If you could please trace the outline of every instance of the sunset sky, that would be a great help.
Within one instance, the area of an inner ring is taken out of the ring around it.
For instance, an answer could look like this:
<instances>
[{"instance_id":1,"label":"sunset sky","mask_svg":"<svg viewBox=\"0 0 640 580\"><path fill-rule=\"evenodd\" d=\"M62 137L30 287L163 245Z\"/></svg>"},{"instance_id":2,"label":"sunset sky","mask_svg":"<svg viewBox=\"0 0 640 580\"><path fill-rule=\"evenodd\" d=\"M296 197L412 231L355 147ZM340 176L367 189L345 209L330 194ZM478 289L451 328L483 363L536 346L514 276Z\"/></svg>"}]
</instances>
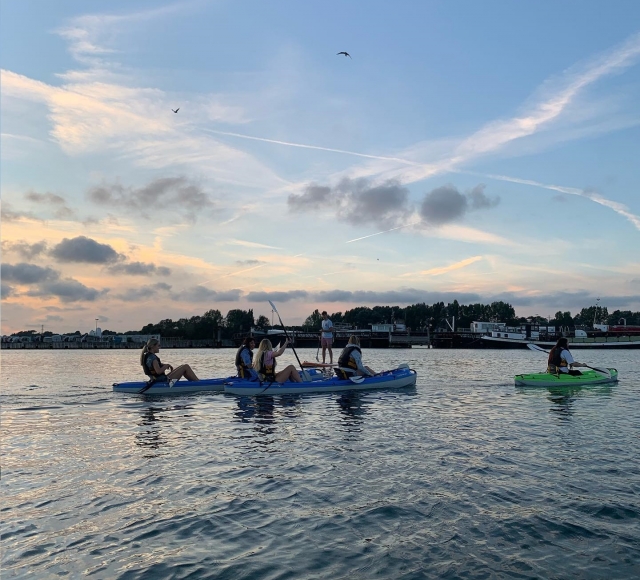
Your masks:
<instances>
[{"instance_id":1,"label":"sunset sky","mask_svg":"<svg viewBox=\"0 0 640 580\"><path fill-rule=\"evenodd\" d=\"M273 299L287 324L300 324L316 308L337 312L360 305L405 305L424 301L511 302L520 316L578 310L599 301L610 310L640 308L640 2L475 1L403 2L193 1L189 2L20 0L0 3L2 250L2 333L43 326L58 333L100 327L120 331L140 329L146 323L201 314L210 309L248 308L272 318L267 299Z\"/></svg>"}]
</instances>

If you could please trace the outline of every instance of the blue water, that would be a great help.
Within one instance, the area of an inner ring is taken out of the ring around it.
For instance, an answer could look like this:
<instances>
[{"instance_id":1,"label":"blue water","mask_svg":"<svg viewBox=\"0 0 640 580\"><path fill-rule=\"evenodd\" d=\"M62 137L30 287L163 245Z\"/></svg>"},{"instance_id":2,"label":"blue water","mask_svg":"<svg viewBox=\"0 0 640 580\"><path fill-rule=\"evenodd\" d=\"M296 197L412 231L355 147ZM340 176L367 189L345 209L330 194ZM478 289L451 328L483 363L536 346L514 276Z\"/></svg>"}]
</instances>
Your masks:
<instances>
[{"instance_id":1,"label":"blue water","mask_svg":"<svg viewBox=\"0 0 640 580\"><path fill-rule=\"evenodd\" d=\"M365 362L379 371L406 361L419 372L416 388L346 394L240 398L218 393L149 398L112 393L110 383L140 376L135 351L2 351L2 578L214 578L219 579L466 578L640 578L640 351L576 354L576 358L593 365L618 367L621 379L617 385L559 390L515 388L512 375L544 368L543 356L527 351L365 350ZM189 362L202 377L231 374L233 351L170 350L160 353L164 363ZM314 360L316 350L300 350L301 359Z\"/></svg>"}]
</instances>

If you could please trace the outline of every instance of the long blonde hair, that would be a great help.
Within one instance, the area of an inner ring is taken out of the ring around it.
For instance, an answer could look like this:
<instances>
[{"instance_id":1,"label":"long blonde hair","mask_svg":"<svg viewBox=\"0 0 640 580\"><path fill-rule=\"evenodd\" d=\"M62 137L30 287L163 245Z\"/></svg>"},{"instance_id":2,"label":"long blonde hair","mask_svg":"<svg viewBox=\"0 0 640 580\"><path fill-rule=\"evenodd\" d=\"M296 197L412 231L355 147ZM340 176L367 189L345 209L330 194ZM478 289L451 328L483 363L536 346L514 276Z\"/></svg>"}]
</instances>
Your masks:
<instances>
[{"instance_id":1,"label":"long blonde hair","mask_svg":"<svg viewBox=\"0 0 640 580\"><path fill-rule=\"evenodd\" d=\"M264 353L268 351L272 351L273 349L271 341L268 339L263 339L260 343L256 354L253 359L253 367L255 371L260 371L261 358ZM274 369L275 367L275 357L274 359Z\"/></svg>"},{"instance_id":2,"label":"long blonde hair","mask_svg":"<svg viewBox=\"0 0 640 580\"><path fill-rule=\"evenodd\" d=\"M357 346L360 346L360 342L359 337L358 337L355 335L351 335L348 341L348 344L353 344Z\"/></svg>"},{"instance_id":3,"label":"long blonde hair","mask_svg":"<svg viewBox=\"0 0 640 580\"><path fill-rule=\"evenodd\" d=\"M140 357L140 363L143 367L144 365L145 356L149 351L149 349L155 346L160 342L159 340L151 337L143 347Z\"/></svg>"}]
</instances>

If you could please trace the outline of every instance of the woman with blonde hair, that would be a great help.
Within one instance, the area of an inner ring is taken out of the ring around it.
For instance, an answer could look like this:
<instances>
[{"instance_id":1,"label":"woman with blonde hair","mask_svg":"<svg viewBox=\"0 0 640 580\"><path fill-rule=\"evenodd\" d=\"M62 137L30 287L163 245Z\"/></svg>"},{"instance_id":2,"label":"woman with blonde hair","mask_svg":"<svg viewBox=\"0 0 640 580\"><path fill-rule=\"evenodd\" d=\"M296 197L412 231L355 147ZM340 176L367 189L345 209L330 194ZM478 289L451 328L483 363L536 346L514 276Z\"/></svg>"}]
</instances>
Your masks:
<instances>
[{"instance_id":1,"label":"woman with blonde hair","mask_svg":"<svg viewBox=\"0 0 640 580\"><path fill-rule=\"evenodd\" d=\"M140 358L140 363L143 369L144 373L148 376L151 383L162 382L168 382L172 380L178 380L183 377L190 381L198 381L199 379L188 364L184 364L174 369L171 365L162 363L157 355L160 348L160 343L158 339L150 338L143 348ZM170 373L166 374L167 369Z\"/></svg>"},{"instance_id":2,"label":"woman with blonde hair","mask_svg":"<svg viewBox=\"0 0 640 580\"><path fill-rule=\"evenodd\" d=\"M362 354L360 346L360 340L356 335L352 335L349 339L347 346L342 351L338 360L338 367L336 371L337 376L342 379L347 379L356 376L372 376L376 373L370 368L362 364Z\"/></svg>"},{"instance_id":3,"label":"woman with blonde hair","mask_svg":"<svg viewBox=\"0 0 640 580\"><path fill-rule=\"evenodd\" d=\"M293 365L289 365L281 371L276 374L276 358L283 354L289 341L288 337L284 343L278 350L274 351L270 340L264 338L260 343L256 355L253 359L253 367L257 372L261 381L276 382L282 383L288 380L295 382L303 382L297 370Z\"/></svg>"}]
</instances>

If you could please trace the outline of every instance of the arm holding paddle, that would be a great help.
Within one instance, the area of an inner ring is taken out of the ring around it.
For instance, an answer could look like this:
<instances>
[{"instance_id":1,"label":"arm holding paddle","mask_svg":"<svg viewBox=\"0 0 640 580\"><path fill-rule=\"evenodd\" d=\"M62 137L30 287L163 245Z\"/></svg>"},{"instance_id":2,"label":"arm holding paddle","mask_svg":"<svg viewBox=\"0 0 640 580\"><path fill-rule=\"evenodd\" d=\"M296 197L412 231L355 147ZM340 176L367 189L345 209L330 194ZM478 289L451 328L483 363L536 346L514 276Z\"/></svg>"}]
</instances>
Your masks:
<instances>
[{"instance_id":1,"label":"arm holding paddle","mask_svg":"<svg viewBox=\"0 0 640 580\"><path fill-rule=\"evenodd\" d=\"M286 338L284 342L275 350L273 351L273 355L274 357L278 357L284 353L288 344L290 343L289 338Z\"/></svg>"},{"instance_id":2,"label":"arm holding paddle","mask_svg":"<svg viewBox=\"0 0 640 580\"><path fill-rule=\"evenodd\" d=\"M588 368L611 378L611 374L608 370L590 366L584 363L577 363L574 361L571 366L580 366ZM530 350L532 350L545 353L550 354L550 351L544 349L532 343L528 343L527 346ZM565 345L568 345L566 338L558 340L558 345L565 349ZM562 344L559 343L563 340Z\"/></svg>"},{"instance_id":3,"label":"arm holding paddle","mask_svg":"<svg viewBox=\"0 0 640 580\"><path fill-rule=\"evenodd\" d=\"M357 365L358 370L362 376L373 376L376 374L372 369L367 366L363 364L360 352L355 349L351 354Z\"/></svg>"}]
</instances>

